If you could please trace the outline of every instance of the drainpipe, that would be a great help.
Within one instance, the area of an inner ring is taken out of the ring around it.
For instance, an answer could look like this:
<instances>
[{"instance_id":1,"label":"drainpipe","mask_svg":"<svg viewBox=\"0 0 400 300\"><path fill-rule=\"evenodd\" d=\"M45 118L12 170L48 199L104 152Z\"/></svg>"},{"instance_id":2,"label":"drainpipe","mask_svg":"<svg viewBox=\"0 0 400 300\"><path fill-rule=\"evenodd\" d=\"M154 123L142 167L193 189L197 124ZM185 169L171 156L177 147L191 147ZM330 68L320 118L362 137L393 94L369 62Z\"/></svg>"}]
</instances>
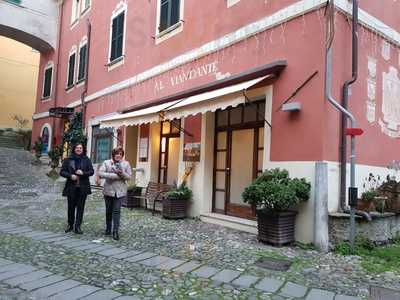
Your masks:
<instances>
[{"instance_id":1,"label":"drainpipe","mask_svg":"<svg viewBox=\"0 0 400 300\"><path fill-rule=\"evenodd\" d=\"M331 93L332 87L332 57L333 51L332 47L334 36L334 15L335 9L334 0L331 0L328 4L329 19L327 23L327 34L329 37L327 41L326 54L325 83L325 94L326 98L336 109L340 111L345 118L350 119L351 125L351 129L356 129L356 119L348 110L340 105L333 97ZM351 166L350 171L349 203L350 205L350 236L349 238L352 252L354 250L355 230L355 210L357 198L357 189L355 186L355 164L356 160L355 147L355 133L351 134L351 151L350 162ZM353 36L353 42L357 37L357 35ZM357 65L353 63L353 67ZM350 85L348 82L347 87ZM356 80L356 75L354 81Z\"/></svg>"},{"instance_id":2,"label":"drainpipe","mask_svg":"<svg viewBox=\"0 0 400 300\"><path fill-rule=\"evenodd\" d=\"M89 19L87 19L87 51L86 55L85 76L85 80L84 89L81 95L81 99L82 119L82 125L84 132L85 130L85 123L86 117L85 119L86 112L86 108L85 99L87 94L88 88L88 84L89 78L88 74L89 68L89 60L90 62L89 55L90 51L91 31L91 24Z\"/></svg>"},{"instance_id":3,"label":"drainpipe","mask_svg":"<svg viewBox=\"0 0 400 300\"><path fill-rule=\"evenodd\" d=\"M61 1L60 5L59 18L58 38L57 45L57 59L56 68L54 76L55 80L54 81L55 88L54 86L54 103L53 108L57 107L57 103L58 83L58 79L60 60L60 52L61 34L63 15L63 11L64 1ZM53 117L52 125L53 129L53 138L52 136L53 141L55 140L55 136L56 132L55 128L56 124L56 119L57 118ZM53 143L52 144L54 147Z\"/></svg>"}]
</instances>

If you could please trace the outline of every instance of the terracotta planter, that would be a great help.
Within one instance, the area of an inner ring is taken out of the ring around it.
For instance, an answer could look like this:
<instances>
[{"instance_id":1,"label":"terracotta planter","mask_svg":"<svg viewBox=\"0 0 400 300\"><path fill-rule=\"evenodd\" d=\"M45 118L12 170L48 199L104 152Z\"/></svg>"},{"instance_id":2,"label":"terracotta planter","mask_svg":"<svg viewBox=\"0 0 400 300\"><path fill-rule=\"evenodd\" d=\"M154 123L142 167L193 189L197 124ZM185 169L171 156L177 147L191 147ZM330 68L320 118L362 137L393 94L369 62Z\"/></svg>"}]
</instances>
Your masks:
<instances>
[{"instance_id":1,"label":"terracotta planter","mask_svg":"<svg viewBox=\"0 0 400 300\"><path fill-rule=\"evenodd\" d=\"M179 219L186 218L187 216L188 200L184 199L176 199L168 197L166 197L162 202L162 215L164 218L173 219Z\"/></svg>"},{"instance_id":2,"label":"terracotta planter","mask_svg":"<svg viewBox=\"0 0 400 300\"><path fill-rule=\"evenodd\" d=\"M357 210L368 212L375 211L375 205L373 201L363 201L362 199L358 199L357 206Z\"/></svg>"},{"instance_id":3,"label":"terracotta planter","mask_svg":"<svg viewBox=\"0 0 400 300\"><path fill-rule=\"evenodd\" d=\"M123 200L122 205L123 207L132 208L136 208L140 207L140 198L136 197L139 196L141 196L141 189L136 189L132 190L128 190L127 195Z\"/></svg>"},{"instance_id":4,"label":"terracotta planter","mask_svg":"<svg viewBox=\"0 0 400 300\"><path fill-rule=\"evenodd\" d=\"M280 246L291 243L295 241L295 221L297 213L296 211L289 211L269 213L265 212L261 210L257 210L258 234L258 239L259 241L271 244L275 246Z\"/></svg>"}]
</instances>

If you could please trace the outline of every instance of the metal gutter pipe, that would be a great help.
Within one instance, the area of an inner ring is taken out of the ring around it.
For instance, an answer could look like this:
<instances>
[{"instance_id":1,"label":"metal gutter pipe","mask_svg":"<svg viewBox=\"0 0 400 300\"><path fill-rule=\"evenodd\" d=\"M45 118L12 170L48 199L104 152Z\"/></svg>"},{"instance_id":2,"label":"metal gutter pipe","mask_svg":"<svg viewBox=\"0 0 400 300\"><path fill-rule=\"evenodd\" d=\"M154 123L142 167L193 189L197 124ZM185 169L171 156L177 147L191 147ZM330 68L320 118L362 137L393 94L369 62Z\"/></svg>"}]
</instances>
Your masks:
<instances>
[{"instance_id":1,"label":"metal gutter pipe","mask_svg":"<svg viewBox=\"0 0 400 300\"><path fill-rule=\"evenodd\" d=\"M356 128L356 120L354 116L345 108L340 105L333 97L331 93L332 87L332 75L333 67L332 69L333 53L332 47L334 36L334 13L335 9L334 0L331 0L328 4L328 11L329 17L327 24L327 32L328 40L327 38L326 57L325 80L325 95L327 100L338 110L347 118L350 119L351 124L351 128ZM351 163L350 174L349 201L350 207L350 243L352 251L354 250L355 230L355 207L357 195L357 189L355 186L355 163L356 159L355 148L355 135L351 135L351 148L350 165Z\"/></svg>"},{"instance_id":2,"label":"metal gutter pipe","mask_svg":"<svg viewBox=\"0 0 400 300\"><path fill-rule=\"evenodd\" d=\"M88 74L89 68L89 60L90 62L89 55L90 51L91 35L91 24L89 19L87 19L87 51L86 55L85 76L85 80L84 89L81 95L82 118L82 126L84 131L85 129L85 123L86 117L85 119L86 112L86 108L85 99L87 94L88 88L88 84L89 78Z\"/></svg>"}]
</instances>

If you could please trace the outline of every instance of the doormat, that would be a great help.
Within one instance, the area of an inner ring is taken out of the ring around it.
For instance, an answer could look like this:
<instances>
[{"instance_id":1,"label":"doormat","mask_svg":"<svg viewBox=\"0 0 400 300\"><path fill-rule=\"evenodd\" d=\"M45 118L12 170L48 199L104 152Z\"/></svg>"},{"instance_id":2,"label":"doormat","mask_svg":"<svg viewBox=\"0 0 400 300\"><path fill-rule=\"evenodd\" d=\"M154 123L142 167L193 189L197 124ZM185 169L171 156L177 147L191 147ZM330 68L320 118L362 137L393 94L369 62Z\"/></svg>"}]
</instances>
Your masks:
<instances>
[{"instance_id":1,"label":"doormat","mask_svg":"<svg viewBox=\"0 0 400 300\"><path fill-rule=\"evenodd\" d=\"M375 286L371 286L370 289L370 299L373 300L399 300L400 298L400 291L397 291L389 289L379 287Z\"/></svg>"},{"instance_id":2,"label":"doormat","mask_svg":"<svg viewBox=\"0 0 400 300\"><path fill-rule=\"evenodd\" d=\"M292 262L288 260L279 259L273 258L268 258L265 257L258 259L255 263L256 266L266 269L277 271L287 271L290 267L292 264Z\"/></svg>"}]
</instances>

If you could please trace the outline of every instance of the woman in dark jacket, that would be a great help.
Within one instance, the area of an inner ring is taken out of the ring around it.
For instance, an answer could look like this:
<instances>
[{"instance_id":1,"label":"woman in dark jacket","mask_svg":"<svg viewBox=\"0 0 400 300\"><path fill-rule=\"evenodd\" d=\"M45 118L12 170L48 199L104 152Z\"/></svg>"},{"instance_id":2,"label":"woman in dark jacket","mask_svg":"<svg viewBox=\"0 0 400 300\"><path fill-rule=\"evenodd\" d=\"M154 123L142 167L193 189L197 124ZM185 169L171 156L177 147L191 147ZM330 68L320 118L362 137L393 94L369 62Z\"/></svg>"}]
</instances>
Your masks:
<instances>
[{"instance_id":1,"label":"woman in dark jacket","mask_svg":"<svg viewBox=\"0 0 400 300\"><path fill-rule=\"evenodd\" d=\"M79 143L72 147L72 152L71 156L64 160L60 173L61 176L67 179L63 192L63 196L66 196L68 201L68 226L65 231L66 233L74 230L75 233L82 234L81 226L82 222L86 198L91 192L89 177L93 175L94 172L91 160L86 156L83 144ZM75 215L75 210L76 212L76 218Z\"/></svg>"}]
</instances>

